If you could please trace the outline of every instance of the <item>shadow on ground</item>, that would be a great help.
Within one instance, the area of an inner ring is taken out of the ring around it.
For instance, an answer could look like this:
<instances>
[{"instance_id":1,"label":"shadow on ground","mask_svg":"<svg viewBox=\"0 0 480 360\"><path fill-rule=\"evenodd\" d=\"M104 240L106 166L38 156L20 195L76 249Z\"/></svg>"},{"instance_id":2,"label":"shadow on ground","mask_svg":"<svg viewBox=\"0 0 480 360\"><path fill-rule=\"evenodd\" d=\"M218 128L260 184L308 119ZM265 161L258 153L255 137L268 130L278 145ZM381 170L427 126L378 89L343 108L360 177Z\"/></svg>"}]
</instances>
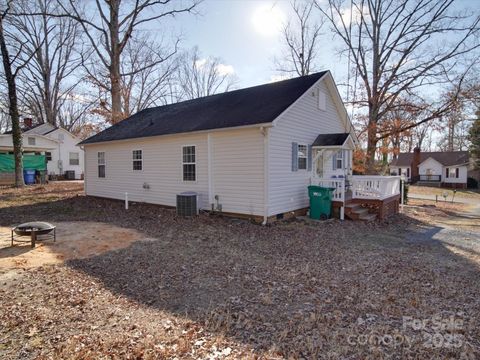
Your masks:
<instances>
[{"instance_id":1,"label":"shadow on ground","mask_svg":"<svg viewBox=\"0 0 480 360\"><path fill-rule=\"evenodd\" d=\"M187 317L202 324L210 331L220 333L262 352L268 351L284 356L312 358L321 357L370 356L384 352L408 357L457 356L468 350L478 354L480 324L478 319L480 292L478 264L447 249L439 236L445 229L400 215L386 223L372 224L333 221L312 225L297 221L280 223L269 227L262 227L251 223L202 215L194 219L179 219L172 211L148 205L133 205L127 213L120 202L80 197L43 205L14 208L0 211L2 225L34 219L51 221L86 220L104 221L142 231L157 240L135 242L129 247L85 259L69 260L67 266L100 280L112 293L127 297L148 307ZM463 322L462 332L465 341L461 348L443 347L432 349L426 346L422 333L411 328L403 328L403 317L408 316L419 320L430 319L439 313L443 319L449 316L460 317ZM414 339L408 348L405 343L399 347L362 345L354 341L361 335L377 334L381 336L403 332Z\"/></svg>"}]
</instances>

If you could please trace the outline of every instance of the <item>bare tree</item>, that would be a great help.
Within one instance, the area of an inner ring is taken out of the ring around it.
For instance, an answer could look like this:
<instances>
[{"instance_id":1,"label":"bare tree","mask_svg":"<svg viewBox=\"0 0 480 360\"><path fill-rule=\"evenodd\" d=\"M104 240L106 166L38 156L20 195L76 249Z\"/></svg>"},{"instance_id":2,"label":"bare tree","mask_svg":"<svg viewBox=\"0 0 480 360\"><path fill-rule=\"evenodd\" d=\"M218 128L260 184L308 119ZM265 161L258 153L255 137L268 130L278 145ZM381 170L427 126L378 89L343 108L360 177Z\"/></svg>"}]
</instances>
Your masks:
<instances>
[{"instance_id":1,"label":"bare tree","mask_svg":"<svg viewBox=\"0 0 480 360\"><path fill-rule=\"evenodd\" d=\"M79 23L70 18L49 16L50 13L58 14L56 0L28 0L19 2L15 10L21 14L13 17L14 25L18 32L18 36L24 45L23 52L33 58L20 74L19 88L24 104L40 122L48 122L56 127L58 120L58 114L61 107L69 95L73 92L79 81L71 77L80 65L80 58L75 52L80 33ZM42 14L33 16L28 12Z\"/></svg>"},{"instance_id":2,"label":"bare tree","mask_svg":"<svg viewBox=\"0 0 480 360\"><path fill-rule=\"evenodd\" d=\"M318 64L318 52L321 29L324 22L323 16L319 21L315 22L312 12L314 10L315 0L295 0L290 4L294 14L293 20L289 21L283 28L282 35L284 50L283 48L284 55L279 59L275 59L278 71L283 74L303 76L315 71Z\"/></svg>"},{"instance_id":3,"label":"bare tree","mask_svg":"<svg viewBox=\"0 0 480 360\"><path fill-rule=\"evenodd\" d=\"M13 0L6 1L0 15L0 48L4 71L4 76L7 84L8 92L8 105L9 113L12 129L12 135L14 152L15 166L15 184L18 188L24 186L23 169L23 164L22 133L20 125L16 80L18 74L25 65L31 60L31 55L26 57L23 51L24 43L16 41L15 32L13 31L9 32L6 28L6 24L11 21L13 10Z\"/></svg>"},{"instance_id":4,"label":"bare tree","mask_svg":"<svg viewBox=\"0 0 480 360\"><path fill-rule=\"evenodd\" d=\"M446 93L445 97L455 97L451 100L453 105L442 120L442 127L441 138L438 145L442 151L460 151L468 149L469 144L468 139L468 134L472 119L477 108L477 104L480 97L479 93L480 87L476 75L476 71L473 78L468 79L464 88L459 94L455 94L455 89Z\"/></svg>"},{"instance_id":5,"label":"bare tree","mask_svg":"<svg viewBox=\"0 0 480 360\"><path fill-rule=\"evenodd\" d=\"M136 30L143 25L152 21L175 16L179 14L192 12L198 4L198 0L189 0L187 5L183 6L184 2L168 0L141 0L126 2L120 0L100 1L95 2L96 6L90 8L87 13L75 0L62 1L57 0L59 5L64 12L64 16L68 16L78 21L91 46L91 51L95 57L94 61L104 68L103 74L107 76L111 101L111 111L110 122L115 123L123 119L127 115L123 112L122 97L122 74L121 70L122 56L127 45L134 35Z\"/></svg>"},{"instance_id":6,"label":"bare tree","mask_svg":"<svg viewBox=\"0 0 480 360\"><path fill-rule=\"evenodd\" d=\"M154 106L165 105L169 100L171 93L171 86L176 71L178 67L178 58L177 53L179 40L177 39L172 48L163 45L164 42L159 40L153 41L150 36L144 35L137 38L136 41L127 44L121 68L122 76L122 93L124 113L128 116L143 109Z\"/></svg>"},{"instance_id":7,"label":"bare tree","mask_svg":"<svg viewBox=\"0 0 480 360\"><path fill-rule=\"evenodd\" d=\"M198 48L198 46L185 53L180 60L178 72L179 95L179 99L194 99L199 97L208 96L216 93L229 91L233 88L237 80L232 67L222 63L221 59L213 57L203 58Z\"/></svg>"},{"instance_id":8,"label":"bare tree","mask_svg":"<svg viewBox=\"0 0 480 360\"><path fill-rule=\"evenodd\" d=\"M367 172L373 172L377 145L380 140L391 135L388 131L381 132L380 123L386 120L387 113L393 109L398 98L407 95L420 97L425 94L428 87L453 82L461 86L464 75L459 61L479 48L478 36L480 16L456 13L452 9L453 0L395 0L382 1L376 0L328 0L329 6L325 8L319 1L316 6L328 20L335 34L342 40L354 63L356 72L364 88L366 96L355 103L366 108L368 112L368 128L366 162ZM401 130L411 129L419 124L439 118L446 113L451 105L450 101L439 101L431 106L428 114L411 124L405 125Z\"/></svg>"}]
</instances>

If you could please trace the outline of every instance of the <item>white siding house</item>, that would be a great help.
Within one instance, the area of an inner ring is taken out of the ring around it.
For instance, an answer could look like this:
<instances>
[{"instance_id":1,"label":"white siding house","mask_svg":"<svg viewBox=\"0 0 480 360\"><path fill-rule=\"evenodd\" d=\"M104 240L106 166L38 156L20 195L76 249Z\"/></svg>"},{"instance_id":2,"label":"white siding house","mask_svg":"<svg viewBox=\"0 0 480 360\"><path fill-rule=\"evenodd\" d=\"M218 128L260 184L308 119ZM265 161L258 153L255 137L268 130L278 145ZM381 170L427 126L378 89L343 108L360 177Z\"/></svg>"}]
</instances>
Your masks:
<instances>
[{"instance_id":1,"label":"white siding house","mask_svg":"<svg viewBox=\"0 0 480 360\"><path fill-rule=\"evenodd\" d=\"M65 129L54 127L53 125L44 123L34 126L30 124L23 129L22 136L23 147L24 153L36 153L45 154L47 159L47 171L49 175L62 175L67 171L74 171L76 180L82 178L84 171L84 151L77 145L81 140L76 137ZM0 152L12 152L13 148L12 137L11 133L0 134Z\"/></svg>"},{"instance_id":2,"label":"white siding house","mask_svg":"<svg viewBox=\"0 0 480 360\"><path fill-rule=\"evenodd\" d=\"M336 200L345 201L345 183L352 179L352 154L356 138L331 74L325 72L212 96L156 108L146 109L90 138L81 143L85 150L85 190L87 195L123 200L128 192L128 200L172 206L176 206L176 194L187 191L197 192L201 209L261 217L266 221L269 217L305 208L309 206L307 186L324 178L333 179L336 184ZM380 178L374 183L379 186Z\"/></svg>"},{"instance_id":3,"label":"white siding house","mask_svg":"<svg viewBox=\"0 0 480 360\"><path fill-rule=\"evenodd\" d=\"M50 159L47 163L47 170L50 175L61 175L68 171L74 171L75 179L80 179L83 177L84 169L84 151L77 145L80 141L80 139L76 137L65 129L60 128L56 128L47 133L45 136L57 142L57 146L50 153Z\"/></svg>"},{"instance_id":4,"label":"white siding house","mask_svg":"<svg viewBox=\"0 0 480 360\"><path fill-rule=\"evenodd\" d=\"M403 153L399 154L398 158L392 161L390 168L391 173L397 173L401 169L403 175L406 175L406 179L411 182L422 184L422 183L435 184L439 186L454 187L466 187L468 175L469 155L467 151L440 152L422 152L417 149L419 158L415 159L414 153ZM415 174L415 168L419 173Z\"/></svg>"}]
</instances>

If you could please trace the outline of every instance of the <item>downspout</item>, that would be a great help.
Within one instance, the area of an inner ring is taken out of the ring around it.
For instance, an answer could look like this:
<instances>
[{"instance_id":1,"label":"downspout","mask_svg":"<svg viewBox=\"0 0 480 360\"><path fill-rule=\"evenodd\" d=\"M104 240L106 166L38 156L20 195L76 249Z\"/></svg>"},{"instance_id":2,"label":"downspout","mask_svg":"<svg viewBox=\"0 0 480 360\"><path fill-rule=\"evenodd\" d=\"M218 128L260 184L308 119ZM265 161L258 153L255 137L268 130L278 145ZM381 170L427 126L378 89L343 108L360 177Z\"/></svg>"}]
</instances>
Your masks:
<instances>
[{"instance_id":1,"label":"downspout","mask_svg":"<svg viewBox=\"0 0 480 360\"><path fill-rule=\"evenodd\" d=\"M211 207L213 211L214 209L214 205L213 184L213 179L212 148L212 144L211 133L207 133L207 161L208 183L208 197L209 207Z\"/></svg>"},{"instance_id":2,"label":"downspout","mask_svg":"<svg viewBox=\"0 0 480 360\"><path fill-rule=\"evenodd\" d=\"M264 127L261 127L260 130L264 138L264 152L263 150L264 156L264 193L264 214L263 219L262 226L266 226L268 219L268 206L269 198L268 194L269 174L268 154L269 142L269 135L268 128Z\"/></svg>"}]
</instances>

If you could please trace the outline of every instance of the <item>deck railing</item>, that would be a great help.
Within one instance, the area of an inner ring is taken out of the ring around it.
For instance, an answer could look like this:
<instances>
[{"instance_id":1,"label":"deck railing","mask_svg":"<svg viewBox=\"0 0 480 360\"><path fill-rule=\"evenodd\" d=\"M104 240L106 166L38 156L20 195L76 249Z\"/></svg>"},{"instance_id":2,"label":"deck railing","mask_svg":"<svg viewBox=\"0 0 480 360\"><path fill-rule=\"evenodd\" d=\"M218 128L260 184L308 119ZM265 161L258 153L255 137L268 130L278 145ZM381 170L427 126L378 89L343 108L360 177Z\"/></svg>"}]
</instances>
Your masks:
<instances>
[{"instance_id":1,"label":"deck railing","mask_svg":"<svg viewBox=\"0 0 480 360\"><path fill-rule=\"evenodd\" d=\"M400 176L368 176L360 175L358 176L352 176L352 184L351 188L352 192L352 198L365 199L377 199L382 200L392 196L400 194Z\"/></svg>"},{"instance_id":2,"label":"deck railing","mask_svg":"<svg viewBox=\"0 0 480 360\"><path fill-rule=\"evenodd\" d=\"M441 175L419 175L412 178L413 183L414 182L422 181L427 182L441 182Z\"/></svg>"},{"instance_id":3,"label":"deck railing","mask_svg":"<svg viewBox=\"0 0 480 360\"><path fill-rule=\"evenodd\" d=\"M346 192L348 191L348 198L357 199L373 199L382 200L400 194L400 176L374 176L354 175L347 182L345 178L312 178L311 184L326 187L330 187L335 189L333 193L333 201L345 201Z\"/></svg>"},{"instance_id":4,"label":"deck railing","mask_svg":"<svg viewBox=\"0 0 480 360\"><path fill-rule=\"evenodd\" d=\"M335 189L333 193L333 201L340 201L344 202L345 198L345 179L343 178L315 178L313 179L312 180L312 185L316 185L324 187L336 188Z\"/></svg>"}]
</instances>

